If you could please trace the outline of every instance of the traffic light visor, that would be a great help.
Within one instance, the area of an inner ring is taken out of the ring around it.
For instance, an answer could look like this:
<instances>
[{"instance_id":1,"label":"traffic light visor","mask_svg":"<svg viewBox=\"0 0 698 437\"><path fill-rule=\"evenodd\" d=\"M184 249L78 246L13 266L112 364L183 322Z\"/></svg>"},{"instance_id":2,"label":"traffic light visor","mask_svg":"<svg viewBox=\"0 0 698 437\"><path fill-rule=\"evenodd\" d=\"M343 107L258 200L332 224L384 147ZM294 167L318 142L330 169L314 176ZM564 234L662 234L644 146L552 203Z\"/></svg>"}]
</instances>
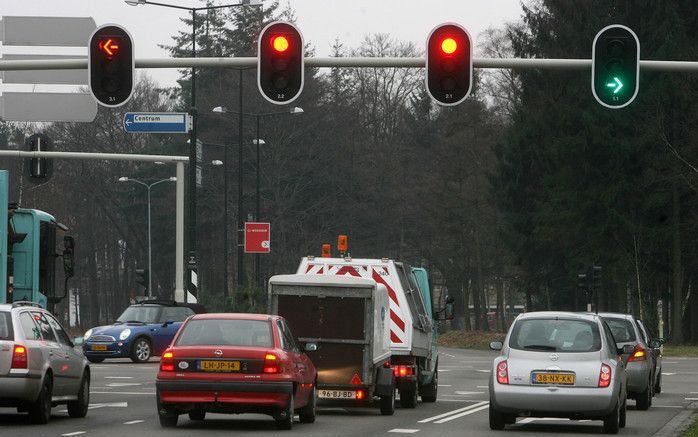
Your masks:
<instances>
[{"instance_id":1,"label":"traffic light visor","mask_svg":"<svg viewBox=\"0 0 698 437\"><path fill-rule=\"evenodd\" d=\"M288 50L289 46L289 42L287 38L285 36L281 35L276 35L278 36L273 36L271 40L272 46L273 47L275 51L282 53Z\"/></svg>"}]
</instances>

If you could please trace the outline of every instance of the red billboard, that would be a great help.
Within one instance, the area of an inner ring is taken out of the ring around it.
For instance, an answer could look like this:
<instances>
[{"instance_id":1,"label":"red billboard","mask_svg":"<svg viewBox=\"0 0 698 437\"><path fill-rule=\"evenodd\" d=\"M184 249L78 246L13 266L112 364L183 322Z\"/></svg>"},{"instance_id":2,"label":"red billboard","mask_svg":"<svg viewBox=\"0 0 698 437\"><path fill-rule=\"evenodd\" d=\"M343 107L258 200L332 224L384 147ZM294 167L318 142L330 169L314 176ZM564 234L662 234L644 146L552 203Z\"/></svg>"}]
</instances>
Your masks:
<instances>
[{"instance_id":1,"label":"red billboard","mask_svg":"<svg viewBox=\"0 0 698 437\"><path fill-rule=\"evenodd\" d=\"M245 234L244 249L245 253L270 253L270 223L252 222L245 222Z\"/></svg>"}]
</instances>

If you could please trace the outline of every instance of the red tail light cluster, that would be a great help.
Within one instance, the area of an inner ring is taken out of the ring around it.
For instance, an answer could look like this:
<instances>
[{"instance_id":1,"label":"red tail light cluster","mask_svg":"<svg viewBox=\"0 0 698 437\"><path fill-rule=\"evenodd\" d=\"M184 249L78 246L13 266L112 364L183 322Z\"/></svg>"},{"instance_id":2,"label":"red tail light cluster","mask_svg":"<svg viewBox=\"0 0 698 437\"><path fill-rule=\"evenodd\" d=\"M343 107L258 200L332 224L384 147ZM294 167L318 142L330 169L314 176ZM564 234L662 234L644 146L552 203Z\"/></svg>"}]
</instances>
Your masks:
<instances>
[{"instance_id":1,"label":"red tail light cluster","mask_svg":"<svg viewBox=\"0 0 698 437\"><path fill-rule=\"evenodd\" d=\"M365 397L365 392L362 390L357 390L355 396L356 399L359 400L363 400Z\"/></svg>"},{"instance_id":2,"label":"red tail light cluster","mask_svg":"<svg viewBox=\"0 0 698 437\"><path fill-rule=\"evenodd\" d=\"M160 367L160 371L167 372L173 372L175 369L173 356L173 352L171 351L167 351L163 353L161 360Z\"/></svg>"},{"instance_id":3,"label":"red tail light cluster","mask_svg":"<svg viewBox=\"0 0 698 437\"><path fill-rule=\"evenodd\" d=\"M497 382L500 384L507 384L509 383L508 376L508 371L507 362L506 360L501 362L497 365L497 372L496 376L497 378Z\"/></svg>"},{"instance_id":4,"label":"red tail light cluster","mask_svg":"<svg viewBox=\"0 0 698 437\"><path fill-rule=\"evenodd\" d=\"M598 387L605 388L609 386L611 382L611 378L612 374L610 366L606 365L607 364L602 364L600 372Z\"/></svg>"},{"instance_id":5,"label":"red tail light cluster","mask_svg":"<svg viewBox=\"0 0 698 437\"><path fill-rule=\"evenodd\" d=\"M412 366L397 365L393 368L394 376L397 377L404 377L413 375L414 373Z\"/></svg>"},{"instance_id":6,"label":"red tail light cluster","mask_svg":"<svg viewBox=\"0 0 698 437\"><path fill-rule=\"evenodd\" d=\"M28 362L27 351L25 347L19 344L15 344L13 350L12 360L11 365L11 369L28 369Z\"/></svg>"},{"instance_id":7,"label":"red tail light cluster","mask_svg":"<svg viewBox=\"0 0 698 437\"><path fill-rule=\"evenodd\" d=\"M643 345L637 344L635 348L633 353L630 356L628 362L641 361L645 361L646 359L646 349L642 346Z\"/></svg>"},{"instance_id":8,"label":"red tail light cluster","mask_svg":"<svg viewBox=\"0 0 698 437\"><path fill-rule=\"evenodd\" d=\"M278 357L274 354L268 352L265 356L265 360L263 369L263 373L269 374L273 374L280 373L280 366Z\"/></svg>"}]
</instances>

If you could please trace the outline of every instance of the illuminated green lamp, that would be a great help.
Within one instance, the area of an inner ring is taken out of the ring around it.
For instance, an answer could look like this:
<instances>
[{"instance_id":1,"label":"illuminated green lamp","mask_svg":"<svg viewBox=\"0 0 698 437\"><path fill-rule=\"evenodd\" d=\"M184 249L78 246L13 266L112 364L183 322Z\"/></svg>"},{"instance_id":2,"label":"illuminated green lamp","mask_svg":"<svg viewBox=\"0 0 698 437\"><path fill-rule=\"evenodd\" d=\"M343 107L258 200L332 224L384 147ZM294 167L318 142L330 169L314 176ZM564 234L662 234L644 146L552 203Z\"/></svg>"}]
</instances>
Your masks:
<instances>
[{"instance_id":1,"label":"illuminated green lamp","mask_svg":"<svg viewBox=\"0 0 698 437\"><path fill-rule=\"evenodd\" d=\"M616 94L623 88L623 84L621 80L617 77L613 77L613 81L606 84L607 88L614 88L613 93Z\"/></svg>"}]
</instances>

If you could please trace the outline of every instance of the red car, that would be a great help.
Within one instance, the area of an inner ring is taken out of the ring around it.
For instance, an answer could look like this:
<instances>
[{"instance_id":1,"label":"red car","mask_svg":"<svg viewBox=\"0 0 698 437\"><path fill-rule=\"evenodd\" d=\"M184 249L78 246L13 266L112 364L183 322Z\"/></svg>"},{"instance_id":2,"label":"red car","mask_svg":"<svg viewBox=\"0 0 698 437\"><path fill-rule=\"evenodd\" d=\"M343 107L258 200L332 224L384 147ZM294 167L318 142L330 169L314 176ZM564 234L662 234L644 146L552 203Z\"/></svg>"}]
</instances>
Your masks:
<instances>
[{"instance_id":1,"label":"red car","mask_svg":"<svg viewBox=\"0 0 698 437\"><path fill-rule=\"evenodd\" d=\"M190 420L203 420L207 412L236 414L243 413L259 413L272 415L279 429L292 428L294 412L298 414L302 423L313 423L316 415L316 369L308 357L299 348L286 322L282 317L258 314L198 314L190 318L182 325L169 348L163 353L157 378L157 405L160 422L163 427L175 427L180 414L188 413Z\"/></svg>"}]
</instances>

